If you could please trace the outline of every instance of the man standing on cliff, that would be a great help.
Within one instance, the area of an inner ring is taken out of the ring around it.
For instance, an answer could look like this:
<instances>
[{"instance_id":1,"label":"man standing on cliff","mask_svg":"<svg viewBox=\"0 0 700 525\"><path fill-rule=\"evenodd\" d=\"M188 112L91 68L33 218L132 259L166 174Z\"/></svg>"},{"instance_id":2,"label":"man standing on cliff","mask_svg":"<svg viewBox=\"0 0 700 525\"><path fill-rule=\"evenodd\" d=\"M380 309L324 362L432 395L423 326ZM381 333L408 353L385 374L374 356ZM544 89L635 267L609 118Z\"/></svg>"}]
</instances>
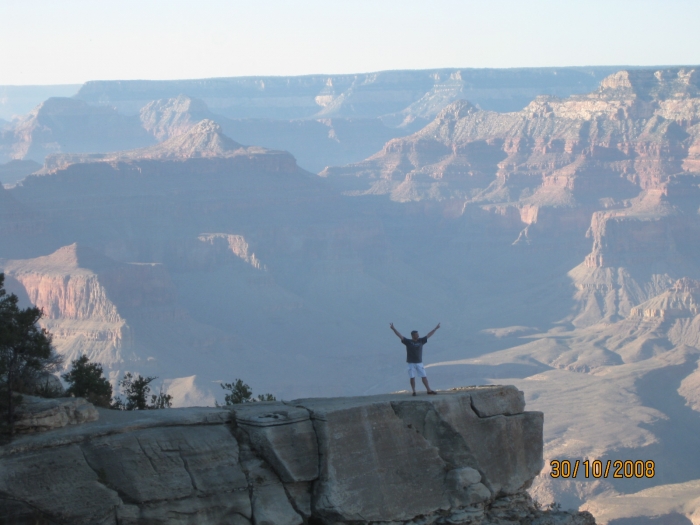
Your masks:
<instances>
[{"instance_id":1,"label":"man standing on cliff","mask_svg":"<svg viewBox=\"0 0 700 525\"><path fill-rule=\"evenodd\" d=\"M410 379L410 383L412 390L412 395L416 397L415 384L415 379L416 375L420 376L423 383L429 395L436 395L435 391L431 390L424 367L422 363L422 352L423 346L427 341L440 327L440 323L424 337L420 338L418 332L415 330L411 332L411 339L404 338L397 330L391 322L390 327L395 334L400 338L402 343L406 346L407 354L407 366Z\"/></svg>"}]
</instances>

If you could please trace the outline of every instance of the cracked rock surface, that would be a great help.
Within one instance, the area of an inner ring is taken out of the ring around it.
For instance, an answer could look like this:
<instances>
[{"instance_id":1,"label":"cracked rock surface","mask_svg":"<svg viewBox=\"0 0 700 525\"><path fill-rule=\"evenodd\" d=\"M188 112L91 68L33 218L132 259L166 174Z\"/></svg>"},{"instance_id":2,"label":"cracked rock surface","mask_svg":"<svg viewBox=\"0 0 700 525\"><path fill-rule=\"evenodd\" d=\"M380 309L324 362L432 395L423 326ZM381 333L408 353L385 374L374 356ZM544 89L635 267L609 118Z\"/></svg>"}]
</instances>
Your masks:
<instances>
[{"instance_id":1,"label":"cracked rock surface","mask_svg":"<svg viewBox=\"0 0 700 525\"><path fill-rule=\"evenodd\" d=\"M0 448L0 516L12 524L232 524L261 525L350 524L515 523L585 525L593 523L589 515L538 511L524 491L542 468L542 413L524 411L523 393L507 385L456 389L436 396L412 398L404 394L349 398L321 398L209 408L193 408L135 412L99 411L99 420L20 437Z\"/></svg>"}]
</instances>

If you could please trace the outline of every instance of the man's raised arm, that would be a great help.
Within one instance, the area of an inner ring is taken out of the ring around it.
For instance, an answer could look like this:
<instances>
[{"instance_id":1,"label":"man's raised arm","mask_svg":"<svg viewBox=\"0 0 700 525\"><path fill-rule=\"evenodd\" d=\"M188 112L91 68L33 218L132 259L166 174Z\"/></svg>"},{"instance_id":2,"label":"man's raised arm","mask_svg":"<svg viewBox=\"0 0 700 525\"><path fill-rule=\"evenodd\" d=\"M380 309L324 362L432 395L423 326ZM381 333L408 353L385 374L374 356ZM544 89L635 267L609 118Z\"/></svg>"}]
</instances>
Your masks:
<instances>
[{"instance_id":1,"label":"man's raised arm","mask_svg":"<svg viewBox=\"0 0 700 525\"><path fill-rule=\"evenodd\" d=\"M393 324L394 323L390 323L390 327L393 332L402 340L405 338L395 329L395 328Z\"/></svg>"},{"instance_id":2,"label":"man's raised arm","mask_svg":"<svg viewBox=\"0 0 700 525\"><path fill-rule=\"evenodd\" d=\"M440 323L438 323L436 327L426 335L426 338L430 338L440 327Z\"/></svg>"}]
</instances>

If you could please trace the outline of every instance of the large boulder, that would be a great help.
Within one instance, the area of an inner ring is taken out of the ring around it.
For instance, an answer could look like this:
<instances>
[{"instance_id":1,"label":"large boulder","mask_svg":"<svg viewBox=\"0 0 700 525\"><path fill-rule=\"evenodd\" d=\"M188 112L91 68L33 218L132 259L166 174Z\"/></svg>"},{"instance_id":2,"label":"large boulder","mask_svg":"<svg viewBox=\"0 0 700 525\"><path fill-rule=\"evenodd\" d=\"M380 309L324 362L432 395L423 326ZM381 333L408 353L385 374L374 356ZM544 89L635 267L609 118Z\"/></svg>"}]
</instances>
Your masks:
<instances>
[{"instance_id":1,"label":"large boulder","mask_svg":"<svg viewBox=\"0 0 700 525\"><path fill-rule=\"evenodd\" d=\"M91 403L81 398L60 398L48 399L24 395L17 411L17 419L15 423L15 431L22 433L40 432L93 421L99 420L99 413Z\"/></svg>"},{"instance_id":2,"label":"large boulder","mask_svg":"<svg viewBox=\"0 0 700 525\"><path fill-rule=\"evenodd\" d=\"M347 521L360 520L393 521L434 513L451 507L482 503L499 496L518 493L526 488L543 467L542 430L544 417L538 412L524 412L523 394L513 387L487 386L452 391L417 399L403 395L374 396L365 398L308 399L291 402L296 406L309 410L319 444L320 474L314 490L314 511L329 520Z\"/></svg>"},{"instance_id":3,"label":"large boulder","mask_svg":"<svg viewBox=\"0 0 700 525\"><path fill-rule=\"evenodd\" d=\"M483 482L494 495L514 494L528 487L543 466L543 414L539 412L524 412L523 394L513 387L491 386L456 390L419 403L403 400L392 401L395 412L441 451L441 456L453 467L468 466L476 469L483 474Z\"/></svg>"}]
</instances>

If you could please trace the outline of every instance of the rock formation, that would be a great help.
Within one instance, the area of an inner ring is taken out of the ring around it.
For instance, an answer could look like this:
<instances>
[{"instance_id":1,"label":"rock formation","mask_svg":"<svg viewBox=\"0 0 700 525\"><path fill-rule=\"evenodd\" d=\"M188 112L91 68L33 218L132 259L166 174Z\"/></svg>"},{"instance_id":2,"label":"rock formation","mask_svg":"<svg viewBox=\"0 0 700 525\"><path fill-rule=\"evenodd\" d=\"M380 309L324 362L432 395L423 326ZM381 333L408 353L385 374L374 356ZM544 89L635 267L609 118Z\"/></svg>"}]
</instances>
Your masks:
<instances>
[{"instance_id":1,"label":"rock formation","mask_svg":"<svg viewBox=\"0 0 700 525\"><path fill-rule=\"evenodd\" d=\"M97 410L92 404L81 398L45 399L23 395L18 410L15 426L15 433L30 433L43 432L71 425L78 425L92 421L96 421L100 418Z\"/></svg>"},{"instance_id":2,"label":"rock formation","mask_svg":"<svg viewBox=\"0 0 700 525\"><path fill-rule=\"evenodd\" d=\"M143 128L153 135L159 142L185 133L202 120L217 120L203 101L181 95L171 99L162 99L150 102L141 109L140 118Z\"/></svg>"},{"instance_id":3,"label":"rock formation","mask_svg":"<svg viewBox=\"0 0 700 525\"><path fill-rule=\"evenodd\" d=\"M564 99L548 96L539 97L520 112L503 114L479 109L465 101L456 102L445 108L431 124L410 137L390 141L380 153L359 164L326 170L324 176L345 178L370 193L389 194L398 201L457 198L472 202L514 202L554 206L571 206L572 202L585 203L605 197L632 198L641 190L656 188L670 176L682 172L699 115L697 111L699 86L695 70L678 69L659 71L623 71L605 79L597 91Z\"/></svg>"},{"instance_id":4,"label":"rock formation","mask_svg":"<svg viewBox=\"0 0 700 525\"><path fill-rule=\"evenodd\" d=\"M414 132L430 121L443 107L460 98L469 99L485 108L500 111L517 111L541 93L564 96L593 89L597 81L615 70L609 67L490 70L454 69L380 72L361 75L318 75L299 77L255 77L185 81L109 81L87 82L73 100L64 98L43 102L48 97L67 97L79 90L76 86L0 86L0 117L8 118L26 113L35 108L34 113L17 122L8 123L0 138L0 162L28 154L40 162L46 154L113 151L147 145L155 138L161 140L183 132L202 119L216 120L236 141L292 152L302 167L316 173L327 166L343 165L366 158L390 139ZM95 107L88 111L83 101ZM43 115L32 117L38 111Z\"/></svg>"},{"instance_id":5,"label":"rock formation","mask_svg":"<svg viewBox=\"0 0 700 525\"><path fill-rule=\"evenodd\" d=\"M304 523L408 523L491 524L507 518L518 523L594 524L589 514L538 511L523 491L542 467L542 413L525 412L522 393L511 387L465 387L424 400L398 395L352 398L303 399L284 403L254 403L214 409L198 408L126 413L99 409L99 420L31 436L20 437L0 448L0 509L5 518L19 524L39 519L46 523L126 524L225 523L271 525L300 525Z\"/></svg>"},{"instance_id":6,"label":"rock formation","mask_svg":"<svg viewBox=\"0 0 700 525\"><path fill-rule=\"evenodd\" d=\"M141 126L137 118L124 116L111 107L101 106L91 106L81 100L55 97L47 100L0 135L0 145L4 145L0 152L9 159L28 159L42 163L46 154L64 152L95 152L134 148L155 142Z\"/></svg>"},{"instance_id":7,"label":"rock formation","mask_svg":"<svg viewBox=\"0 0 700 525\"><path fill-rule=\"evenodd\" d=\"M325 118L298 120L269 119L233 119L212 113L202 100L182 95L176 97L151 102L141 109L140 118L144 128L160 140L185 133L203 119L217 121L227 135L244 144L255 144L268 148L292 152L300 166L316 173L327 166L343 164L367 157L392 138L405 135L408 131L404 128L393 128L386 125L378 118Z\"/></svg>"}]
</instances>

